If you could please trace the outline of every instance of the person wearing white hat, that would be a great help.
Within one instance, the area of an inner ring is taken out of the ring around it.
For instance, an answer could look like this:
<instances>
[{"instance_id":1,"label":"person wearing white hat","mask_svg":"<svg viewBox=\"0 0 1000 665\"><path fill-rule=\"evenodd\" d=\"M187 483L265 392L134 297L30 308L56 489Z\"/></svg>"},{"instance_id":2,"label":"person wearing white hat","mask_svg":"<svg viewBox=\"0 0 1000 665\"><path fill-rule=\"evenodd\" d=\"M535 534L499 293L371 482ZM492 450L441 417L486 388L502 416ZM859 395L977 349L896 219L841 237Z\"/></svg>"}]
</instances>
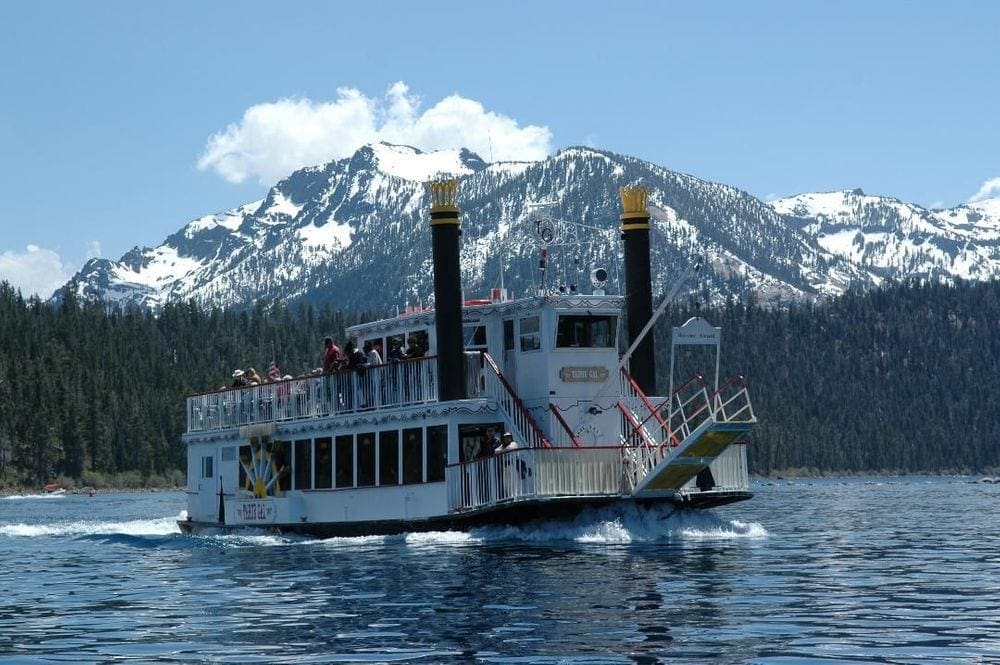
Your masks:
<instances>
[{"instance_id":1,"label":"person wearing white hat","mask_svg":"<svg viewBox=\"0 0 1000 665\"><path fill-rule=\"evenodd\" d=\"M244 371L241 369L236 369L232 375L233 379L232 388L241 388L246 387L248 383L244 375Z\"/></svg>"}]
</instances>

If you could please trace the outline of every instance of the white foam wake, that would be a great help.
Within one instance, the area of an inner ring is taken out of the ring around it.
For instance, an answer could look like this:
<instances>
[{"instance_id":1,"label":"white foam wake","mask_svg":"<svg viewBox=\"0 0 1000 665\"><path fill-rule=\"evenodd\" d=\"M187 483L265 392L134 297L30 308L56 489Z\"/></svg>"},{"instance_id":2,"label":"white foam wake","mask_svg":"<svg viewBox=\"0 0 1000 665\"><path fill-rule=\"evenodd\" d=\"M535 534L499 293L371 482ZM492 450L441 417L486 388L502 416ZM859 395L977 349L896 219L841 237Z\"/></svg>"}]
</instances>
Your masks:
<instances>
[{"instance_id":1,"label":"white foam wake","mask_svg":"<svg viewBox=\"0 0 1000 665\"><path fill-rule=\"evenodd\" d=\"M571 522L539 522L517 527L489 527L473 530L471 535L483 541L510 540L533 542L569 541L590 544L619 544L749 539L765 538L769 534L760 524L723 519L708 511L677 510L667 507L645 508L627 506L586 511Z\"/></svg>"},{"instance_id":2,"label":"white foam wake","mask_svg":"<svg viewBox=\"0 0 1000 665\"><path fill-rule=\"evenodd\" d=\"M377 548L392 544L403 544L408 547L472 546L484 543L521 542L539 543L574 542L582 544L627 544L669 542L683 543L688 542L755 540L767 538L769 534L760 523L724 519L709 511L697 510L676 510L665 506L646 508L631 506L587 510L572 521L539 521L520 526L491 526L462 531L417 532L390 536L378 535L321 539L267 533L263 530L250 528L233 533L221 530L217 533L207 532L202 537L215 539L234 547L259 547L297 545L360 549Z\"/></svg>"},{"instance_id":3,"label":"white foam wake","mask_svg":"<svg viewBox=\"0 0 1000 665\"><path fill-rule=\"evenodd\" d=\"M587 511L571 521L541 521L519 526L495 526L476 528L466 532L455 531L410 533L399 536L370 536L351 538L333 538L318 542L331 546L376 546L391 542L403 542L410 547L441 546L459 546L510 541L538 543L561 542L569 541L584 544L623 544L665 542L691 542L764 539L768 536L767 530L758 523L723 519L708 511L678 511L665 507L645 509L633 506L622 508L610 508Z\"/></svg>"},{"instance_id":4,"label":"white foam wake","mask_svg":"<svg viewBox=\"0 0 1000 665\"><path fill-rule=\"evenodd\" d=\"M152 519L117 522L83 521L71 522L56 522L48 524L14 524L0 525L0 535L11 537L73 536L90 535L111 535L116 534L138 536L150 536L167 535L179 532L176 516Z\"/></svg>"},{"instance_id":5,"label":"white foam wake","mask_svg":"<svg viewBox=\"0 0 1000 665\"><path fill-rule=\"evenodd\" d=\"M64 493L47 493L45 494L11 495L2 497L3 500L9 500L13 501L24 500L53 500L64 499L67 495Z\"/></svg>"}]
</instances>

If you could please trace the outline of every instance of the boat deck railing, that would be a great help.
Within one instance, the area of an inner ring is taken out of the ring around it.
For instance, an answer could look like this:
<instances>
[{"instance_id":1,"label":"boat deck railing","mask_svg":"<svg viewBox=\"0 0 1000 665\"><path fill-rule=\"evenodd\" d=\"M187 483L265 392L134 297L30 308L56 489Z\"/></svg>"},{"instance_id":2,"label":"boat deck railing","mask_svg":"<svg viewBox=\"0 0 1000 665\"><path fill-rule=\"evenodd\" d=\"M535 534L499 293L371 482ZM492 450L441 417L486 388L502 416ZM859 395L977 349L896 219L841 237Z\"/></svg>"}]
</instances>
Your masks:
<instances>
[{"instance_id":1,"label":"boat deck railing","mask_svg":"<svg viewBox=\"0 0 1000 665\"><path fill-rule=\"evenodd\" d=\"M363 371L345 370L330 374L309 376L242 388L236 388L188 397L188 432L206 431L267 422L305 419L358 411L388 403L401 405L422 403L437 400L435 358L422 358L369 368Z\"/></svg>"},{"instance_id":2,"label":"boat deck railing","mask_svg":"<svg viewBox=\"0 0 1000 665\"><path fill-rule=\"evenodd\" d=\"M645 446L600 446L533 448L521 448L446 467L449 512L458 513L500 507L526 500L570 498L612 498L629 496L635 484L634 463L644 452ZM748 489L745 445L728 448L714 463L715 482L714 491L744 491ZM699 491L693 484L683 492L689 493Z\"/></svg>"},{"instance_id":3,"label":"boat deck railing","mask_svg":"<svg viewBox=\"0 0 1000 665\"><path fill-rule=\"evenodd\" d=\"M450 466L446 470L449 510L458 512L486 508L529 498L550 497L600 497L624 495L627 491L622 464L623 449L619 446L595 447L578 447L527 448L517 449Z\"/></svg>"},{"instance_id":4,"label":"boat deck railing","mask_svg":"<svg viewBox=\"0 0 1000 665\"><path fill-rule=\"evenodd\" d=\"M270 422L301 420L388 408L411 406L438 401L437 356L420 357L357 370L344 370L329 374L302 377L242 388L227 389L187 397L187 433L202 432ZM481 367L478 353L468 354L466 362L468 397L478 397L482 395Z\"/></svg>"}]
</instances>

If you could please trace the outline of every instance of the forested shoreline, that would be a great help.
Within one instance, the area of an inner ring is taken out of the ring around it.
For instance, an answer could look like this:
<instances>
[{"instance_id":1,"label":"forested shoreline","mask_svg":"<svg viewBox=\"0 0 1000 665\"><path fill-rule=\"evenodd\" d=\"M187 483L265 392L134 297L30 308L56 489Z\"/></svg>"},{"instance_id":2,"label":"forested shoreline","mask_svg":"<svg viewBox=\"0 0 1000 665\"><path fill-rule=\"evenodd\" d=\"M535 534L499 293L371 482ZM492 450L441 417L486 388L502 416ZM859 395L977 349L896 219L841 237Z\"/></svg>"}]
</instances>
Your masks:
<instances>
[{"instance_id":1,"label":"forested shoreline","mask_svg":"<svg viewBox=\"0 0 1000 665\"><path fill-rule=\"evenodd\" d=\"M687 303L671 307L657 330L660 384L666 388L670 327L698 314L723 329L723 375L741 372L747 377L759 422L749 445L750 470L755 474L994 473L1000 466L1000 388L994 380L1000 363L1000 283L894 286L868 293L851 293L826 303L775 309L739 303L700 309ZM5 283L0 283L0 486L32 486L59 476L90 485L167 486L184 482L184 396L228 384L233 368L253 366L262 371L272 359L290 374L317 367L325 334L342 340L344 328L373 314L340 312L332 306L260 304L250 310L204 309L192 303L170 304L156 315L136 308L118 309L69 297L58 305L25 298Z\"/></svg>"}]
</instances>

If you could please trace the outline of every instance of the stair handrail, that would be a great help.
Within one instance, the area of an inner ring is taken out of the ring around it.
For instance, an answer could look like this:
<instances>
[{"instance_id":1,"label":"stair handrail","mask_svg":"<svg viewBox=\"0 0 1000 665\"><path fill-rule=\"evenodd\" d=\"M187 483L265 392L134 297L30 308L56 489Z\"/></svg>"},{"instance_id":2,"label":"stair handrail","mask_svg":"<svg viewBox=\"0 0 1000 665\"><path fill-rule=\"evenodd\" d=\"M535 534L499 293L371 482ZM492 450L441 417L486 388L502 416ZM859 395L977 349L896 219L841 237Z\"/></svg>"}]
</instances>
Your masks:
<instances>
[{"instance_id":1,"label":"stair handrail","mask_svg":"<svg viewBox=\"0 0 1000 665\"><path fill-rule=\"evenodd\" d=\"M550 410L556 418L564 431L569 437L575 447L582 447L582 443L577 435L574 434L562 416L558 408L550 402L549 405Z\"/></svg>"},{"instance_id":2,"label":"stair handrail","mask_svg":"<svg viewBox=\"0 0 1000 665\"><path fill-rule=\"evenodd\" d=\"M668 421L671 426L670 433L674 433L673 424L677 415L680 419L679 428L682 434L679 438L682 442L701 422L690 425L698 416L704 414L704 418L715 418L712 400L708 392L708 388L701 374L696 374L673 392L670 399L671 406L668 415ZM686 398L682 398L681 390L694 383L698 383L698 389ZM688 412L688 408L696 400L700 400L692 412Z\"/></svg>"},{"instance_id":3,"label":"stair handrail","mask_svg":"<svg viewBox=\"0 0 1000 665\"><path fill-rule=\"evenodd\" d=\"M485 373L489 384L495 383L489 379L495 377L515 409L508 409L503 399L498 398L498 403L508 417L511 424L517 429L518 433L529 447L538 447L551 448L552 445L529 411L505 377L492 357L485 350L482 355L491 372ZM527 432L521 427L522 421L527 427ZM499 398L502 395L495 395Z\"/></svg>"},{"instance_id":4,"label":"stair handrail","mask_svg":"<svg viewBox=\"0 0 1000 665\"><path fill-rule=\"evenodd\" d=\"M649 435L642 429L631 410L620 401L616 406L632 429L634 435L638 437L641 442L640 444L632 444L623 434L623 439L622 446L635 447L651 447L656 445Z\"/></svg>"},{"instance_id":5,"label":"stair handrail","mask_svg":"<svg viewBox=\"0 0 1000 665\"><path fill-rule=\"evenodd\" d=\"M659 414L659 410L665 405L668 400L666 400L657 407L653 405L642 389L638 385L628 371L622 366L621 373L633 395L639 397L643 404L650 411L649 415L641 421L640 425L645 425L646 421L651 417L655 418L660 426L666 430L666 424Z\"/></svg>"},{"instance_id":6,"label":"stair handrail","mask_svg":"<svg viewBox=\"0 0 1000 665\"><path fill-rule=\"evenodd\" d=\"M750 415L744 422L756 422L746 382L745 375L737 374L729 379L710 395L716 419L725 422L736 421L737 417L746 412ZM729 407L738 401L743 400L732 413L727 413ZM722 394L732 388L737 389L727 398Z\"/></svg>"}]
</instances>

